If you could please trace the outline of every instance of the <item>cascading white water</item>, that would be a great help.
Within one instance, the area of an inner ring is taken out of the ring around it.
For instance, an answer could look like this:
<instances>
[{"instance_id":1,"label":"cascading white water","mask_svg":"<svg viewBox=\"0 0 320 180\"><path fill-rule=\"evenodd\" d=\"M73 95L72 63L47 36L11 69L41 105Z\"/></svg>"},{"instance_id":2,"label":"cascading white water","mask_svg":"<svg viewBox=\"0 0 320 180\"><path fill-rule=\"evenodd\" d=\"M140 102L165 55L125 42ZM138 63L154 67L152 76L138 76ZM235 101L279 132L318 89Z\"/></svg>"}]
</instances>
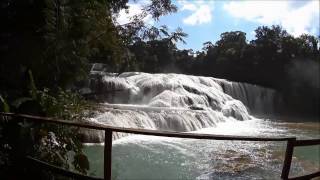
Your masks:
<instances>
[{"instance_id":1,"label":"cascading white water","mask_svg":"<svg viewBox=\"0 0 320 180\"><path fill-rule=\"evenodd\" d=\"M227 121L228 119L245 120L252 119L245 105L224 92L224 88L228 86L229 81L207 77L203 77L178 74L152 74L144 73L129 72L123 73L118 76L112 75L105 75L99 85L101 91L106 93L105 100L106 111L91 120L93 121L109 125L123 127L152 129L178 131L193 131L208 127L214 127L217 122ZM101 134L99 139L104 138Z\"/></svg>"},{"instance_id":2,"label":"cascading white water","mask_svg":"<svg viewBox=\"0 0 320 180\"><path fill-rule=\"evenodd\" d=\"M224 80L220 80L220 83L223 88L225 93L231 96L236 99L240 100L243 103L249 108L252 113L262 115L270 114L274 114L274 107L275 103L274 103L276 95L276 91L272 89L260 87L260 86L250 84L246 83L232 82Z\"/></svg>"},{"instance_id":3,"label":"cascading white water","mask_svg":"<svg viewBox=\"0 0 320 180\"><path fill-rule=\"evenodd\" d=\"M137 104L137 103L142 104L150 103L150 99L157 95L161 94L162 100L154 102L152 102L151 106L168 107L186 107L186 100L190 101L189 104L194 102L194 100L206 105L202 97L198 98L189 94L186 94L185 91L198 95L207 95L207 102L217 101L221 102L217 96L221 96L221 92L230 95L231 97L240 101L254 113L265 114L271 114L275 111L273 110L276 91L271 89L258 86L246 83L231 82L224 79L220 79L208 77L190 76L178 74L152 74L132 72L120 74L119 76L111 75L104 76L103 81L102 89L108 94L108 101L114 103L120 102L124 103ZM167 105L165 101L172 101ZM215 106L220 104L209 104ZM141 101L136 101L138 97ZM170 92L161 92L166 90ZM177 97L180 95L185 97ZM167 99L173 97L173 99Z\"/></svg>"},{"instance_id":4,"label":"cascading white water","mask_svg":"<svg viewBox=\"0 0 320 180\"><path fill-rule=\"evenodd\" d=\"M223 79L175 74L155 74L128 72L117 76L113 74L103 76L100 81L96 81L92 86L99 88L99 92L103 94L102 98L104 111L90 120L95 122L120 127L139 128L199 133L228 134L228 135L277 136L293 135L288 133L287 128L279 128L280 124L274 125L268 121L252 117L248 112L259 113L263 112L268 113L273 111L273 103L275 91L248 84L231 82ZM112 149L112 179L195 179L199 180L224 179L276 179L280 176L283 159L279 158L284 146L280 143L229 141L217 141L169 138L135 135L127 136L122 133L114 133L114 139ZM100 146L87 146L86 153L95 160L92 161L98 169L98 176L103 174L101 157L103 150ZM91 143L93 138L100 143L103 139L103 133L100 135L92 132L87 134ZM304 171L304 165L293 166L294 172ZM312 154L319 154L317 150ZM294 160L296 164L301 163Z\"/></svg>"}]
</instances>

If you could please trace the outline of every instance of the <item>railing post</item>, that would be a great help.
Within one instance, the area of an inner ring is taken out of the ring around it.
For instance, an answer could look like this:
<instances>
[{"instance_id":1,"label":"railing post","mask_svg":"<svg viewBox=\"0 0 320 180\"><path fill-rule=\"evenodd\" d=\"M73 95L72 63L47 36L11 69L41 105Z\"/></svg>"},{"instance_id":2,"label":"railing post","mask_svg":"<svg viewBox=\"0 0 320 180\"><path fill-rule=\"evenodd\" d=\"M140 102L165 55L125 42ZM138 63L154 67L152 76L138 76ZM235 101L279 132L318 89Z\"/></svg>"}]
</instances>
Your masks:
<instances>
[{"instance_id":1,"label":"railing post","mask_svg":"<svg viewBox=\"0 0 320 180\"><path fill-rule=\"evenodd\" d=\"M104 151L104 179L107 180L111 180L111 176L112 166L111 161L112 163L112 130L108 129L106 131L105 129L105 134Z\"/></svg>"},{"instance_id":2,"label":"railing post","mask_svg":"<svg viewBox=\"0 0 320 180\"><path fill-rule=\"evenodd\" d=\"M281 179L286 180L288 179L291 166L292 158L293 154L294 142L296 141L295 137L294 139L291 139L287 141L287 145L285 155L281 177Z\"/></svg>"}]
</instances>

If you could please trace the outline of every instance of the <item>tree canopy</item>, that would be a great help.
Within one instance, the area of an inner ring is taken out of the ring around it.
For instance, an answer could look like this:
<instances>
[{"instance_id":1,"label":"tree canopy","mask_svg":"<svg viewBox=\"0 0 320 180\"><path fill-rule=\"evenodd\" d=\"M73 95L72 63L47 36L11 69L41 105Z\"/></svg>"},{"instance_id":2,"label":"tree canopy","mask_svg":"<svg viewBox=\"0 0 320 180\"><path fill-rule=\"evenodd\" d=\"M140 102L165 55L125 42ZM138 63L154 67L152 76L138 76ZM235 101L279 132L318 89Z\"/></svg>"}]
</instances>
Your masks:
<instances>
[{"instance_id":1,"label":"tree canopy","mask_svg":"<svg viewBox=\"0 0 320 180\"><path fill-rule=\"evenodd\" d=\"M144 18L149 15L157 22L161 16L176 12L178 8L169 0L151 0L143 6L141 13L136 15L127 24L119 24L116 19L121 11L128 9L128 0L30 0L26 1L10 0L1 0L0 5L0 17L2 25L0 29L0 108L7 112L12 107L21 105L26 111L16 108L15 112L37 114L72 119L80 119L84 102L82 98L71 92L66 92L75 82L87 77L90 63L103 63L109 65L112 72L137 71L156 73L181 73L229 79L233 81L246 82L276 89L282 95L285 105L278 110L279 114L320 117L320 84L319 80L320 60L319 37L305 34L295 38L280 26L276 25L269 27L265 26L257 27L255 39L249 42L246 38L246 33L239 31L224 32L216 42L204 42L202 51L181 50L176 47L178 42L185 43L184 38L188 36L180 27L171 33L166 25L154 26L145 23ZM36 147L39 151L40 156L62 166L69 168L67 152L72 149L75 153L74 168L85 174L88 168L86 159L81 150L81 143L77 142L74 129L67 129L38 126L40 140L53 138L51 131L56 133L60 142L72 146L68 148L62 147L58 150ZM9 140L16 142L16 134L11 133L11 128L0 128L0 142L10 144ZM14 160L21 149L19 143L10 154ZM2 162L8 149L0 146L0 162ZM84 167L80 167L80 158L85 160ZM19 161L15 161L14 165L19 165Z\"/></svg>"},{"instance_id":2,"label":"tree canopy","mask_svg":"<svg viewBox=\"0 0 320 180\"><path fill-rule=\"evenodd\" d=\"M235 81L247 82L277 89L287 95L289 99L297 94L297 88L302 86L293 85L293 74L299 74L304 72L290 69L296 69L296 63L315 63L315 67L319 67L319 37L305 34L295 38L280 26L275 25L270 27L265 26L257 27L255 39L249 42L246 38L246 33L239 31L234 31L222 33L219 40L215 42L204 42L203 51L179 50L176 45L177 41L183 42L187 35L181 28L177 28L174 32L170 32L166 26L154 26L145 24L143 19L149 15L156 21L163 15L176 12L178 8L169 0L152 0L143 6L141 13L136 15L127 24L119 24L116 20L121 10L128 9L128 0L44 0L25 1L3 0L0 7L3 25L0 31L0 45L1 59L0 72L1 94L21 94L21 90L26 88L26 71L31 70L39 87L48 87L54 89L58 87L67 87L75 81L84 78L87 73L89 63L96 62L108 64L114 72L133 71L158 72L175 72L224 78ZM310 77L302 75L298 79ZM309 103L314 96L310 94Z\"/></svg>"}]
</instances>

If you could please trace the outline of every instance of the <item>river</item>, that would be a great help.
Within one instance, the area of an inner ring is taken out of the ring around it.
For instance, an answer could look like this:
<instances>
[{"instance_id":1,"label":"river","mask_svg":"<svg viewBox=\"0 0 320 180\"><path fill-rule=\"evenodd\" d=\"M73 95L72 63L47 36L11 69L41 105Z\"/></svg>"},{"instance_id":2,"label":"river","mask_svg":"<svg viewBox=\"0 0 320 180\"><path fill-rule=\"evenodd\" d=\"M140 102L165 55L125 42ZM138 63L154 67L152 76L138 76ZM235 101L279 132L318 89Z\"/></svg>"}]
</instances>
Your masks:
<instances>
[{"instance_id":1,"label":"river","mask_svg":"<svg viewBox=\"0 0 320 180\"><path fill-rule=\"evenodd\" d=\"M262 137L285 137L294 136L300 139L309 139L320 138L320 125L318 120L312 122L303 120L291 122L279 119L271 118L276 103L280 102L279 98L273 90L243 83L236 83L221 79L173 74L124 73L119 76L104 76L98 87L106 92L114 91L114 94L106 93L103 104L104 110L89 120L94 122L116 126L185 132ZM282 142L254 142L183 139L114 133L112 161L112 173L113 179L197 179L201 180L210 179L280 179L286 143ZM295 147L290 176L294 176L306 174L320 170L319 160L320 146ZM103 145L90 143L85 146L84 152L88 155L90 162L90 175L103 176ZM88 133L89 141L94 137L95 141L103 141L103 134L90 132ZM268 115L269 118L262 118L263 114Z\"/></svg>"}]
</instances>

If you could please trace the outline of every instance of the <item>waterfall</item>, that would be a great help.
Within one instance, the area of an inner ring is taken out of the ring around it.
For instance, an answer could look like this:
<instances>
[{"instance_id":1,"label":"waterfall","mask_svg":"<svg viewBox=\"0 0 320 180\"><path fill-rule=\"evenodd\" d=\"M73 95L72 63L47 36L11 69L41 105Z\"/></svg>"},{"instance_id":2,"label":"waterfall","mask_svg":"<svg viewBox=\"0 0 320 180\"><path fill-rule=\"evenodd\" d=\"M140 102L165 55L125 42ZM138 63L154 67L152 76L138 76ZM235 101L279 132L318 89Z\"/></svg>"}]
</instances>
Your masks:
<instances>
[{"instance_id":1,"label":"waterfall","mask_svg":"<svg viewBox=\"0 0 320 180\"><path fill-rule=\"evenodd\" d=\"M242 136L266 137L273 136L291 136L288 128L283 126L283 122L277 123L257 118L254 116L262 113L273 113L274 109L271 107L276 103L277 93L270 89L244 83L231 82L226 80L209 77L194 76L179 74L154 74L135 72L127 72L119 75L113 74L107 74L99 76L91 81L92 91L98 92L102 110L89 120L97 123L120 127L199 133ZM283 143L270 142L224 141L187 139L134 135L129 136L123 133L113 133L112 156L112 179L255 179L275 179L280 177L283 159L279 159L279 152L283 154ZM102 142L104 133L95 131L86 131L87 142ZM103 151L103 146L86 146L93 149L88 154L96 157L97 164L101 167L101 155ZM298 172L303 171L303 166L298 166ZM101 153L96 153L99 148Z\"/></svg>"},{"instance_id":2,"label":"waterfall","mask_svg":"<svg viewBox=\"0 0 320 180\"><path fill-rule=\"evenodd\" d=\"M240 121L253 119L249 112L272 112L272 106L275 91L244 83L237 83L215 78L177 74L153 74L137 72L126 72L119 75L111 74L103 75L91 82L91 87L93 91L98 91L103 96L98 96L103 103L106 111L89 120L98 123L121 127L153 129L184 132L187 131L193 131L208 127L213 127L219 122L224 122L231 119ZM98 136L97 141L103 140L103 134ZM117 134L115 138L121 137L123 135Z\"/></svg>"},{"instance_id":3,"label":"waterfall","mask_svg":"<svg viewBox=\"0 0 320 180\"><path fill-rule=\"evenodd\" d=\"M275 114L274 109L276 97L280 96L276 93L276 91L275 90L259 86L246 83L232 82L225 80L221 79L217 81L219 81L225 93L240 101L249 108L250 112L257 115L271 115Z\"/></svg>"}]
</instances>

